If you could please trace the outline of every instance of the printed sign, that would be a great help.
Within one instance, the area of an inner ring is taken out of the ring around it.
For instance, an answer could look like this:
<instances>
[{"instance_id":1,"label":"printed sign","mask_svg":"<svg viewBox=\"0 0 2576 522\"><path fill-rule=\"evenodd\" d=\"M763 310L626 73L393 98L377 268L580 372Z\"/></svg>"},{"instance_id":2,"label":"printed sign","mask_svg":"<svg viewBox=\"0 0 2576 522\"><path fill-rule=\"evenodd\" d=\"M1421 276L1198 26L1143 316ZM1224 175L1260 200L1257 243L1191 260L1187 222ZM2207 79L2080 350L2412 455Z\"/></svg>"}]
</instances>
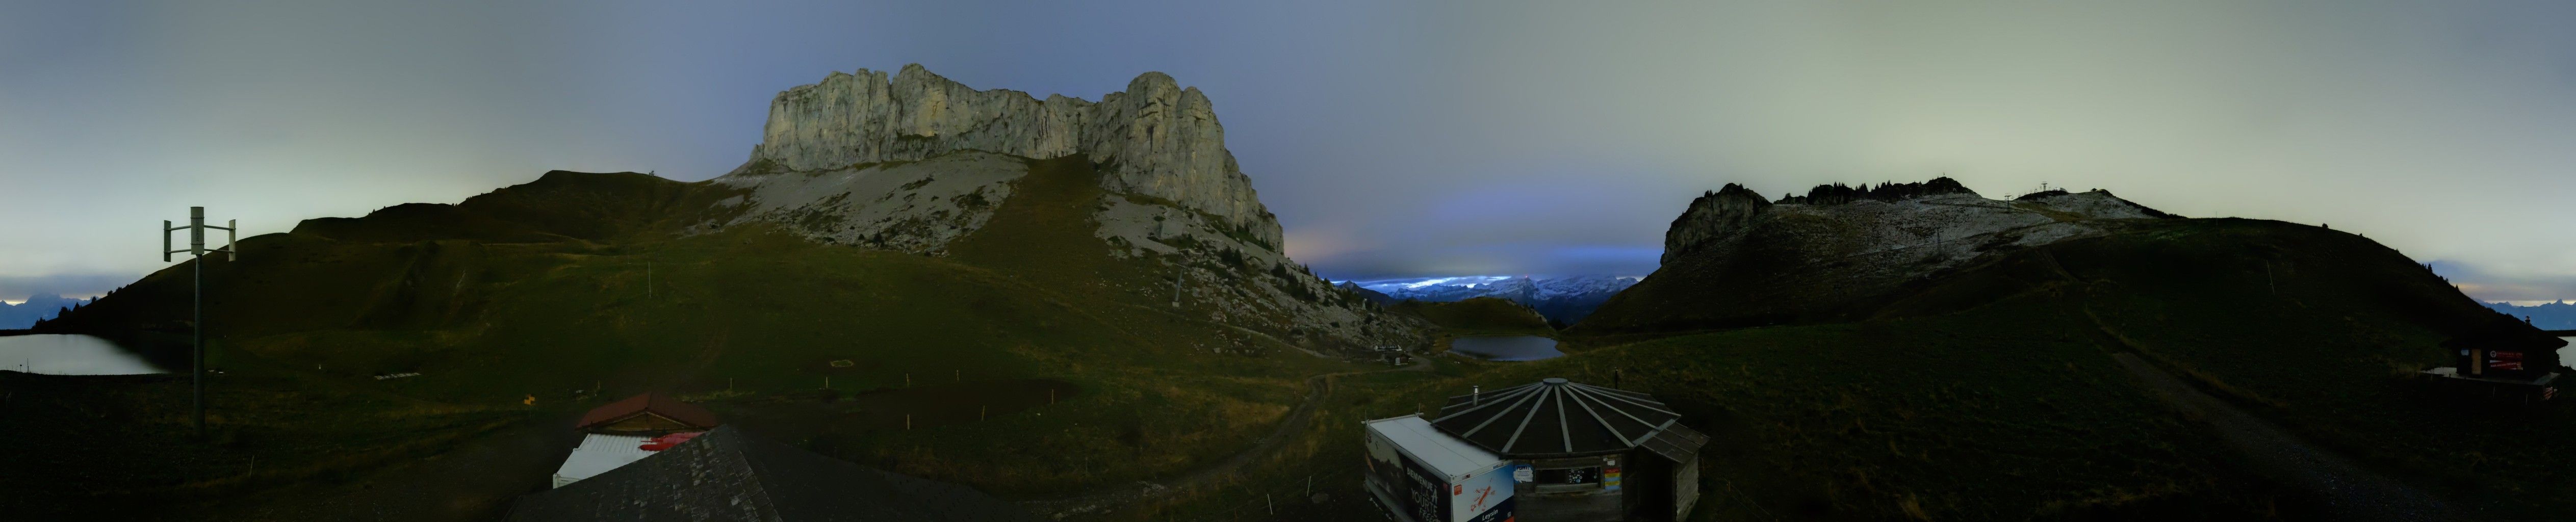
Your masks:
<instances>
[{"instance_id":1,"label":"printed sign","mask_svg":"<svg viewBox=\"0 0 2576 522\"><path fill-rule=\"evenodd\" d=\"M1462 478L1456 489L1464 493L1452 497L1450 507L1453 522L1505 522L1516 518L1513 510L1515 487L1512 476L1505 473L1487 473Z\"/></svg>"},{"instance_id":2,"label":"printed sign","mask_svg":"<svg viewBox=\"0 0 2576 522\"><path fill-rule=\"evenodd\" d=\"M2524 370L2523 352L2490 351L2488 355L2487 368L2501 370Z\"/></svg>"},{"instance_id":3,"label":"printed sign","mask_svg":"<svg viewBox=\"0 0 2576 522\"><path fill-rule=\"evenodd\" d=\"M1453 502L1454 496L1447 499L1442 498L1442 486L1449 484L1416 461L1405 459L1403 465L1412 485L1409 497L1410 509L1404 510L1413 514L1415 521L1433 521L1448 520Z\"/></svg>"},{"instance_id":4,"label":"printed sign","mask_svg":"<svg viewBox=\"0 0 2576 522\"><path fill-rule=\"evenodd\" d=\"M1512 476L1515 482L1522 483L1532 482L1534 479L1534 468L1525 464L1515 466Z\"/></svg>"},{"instance_id":5,"label":"printed sign","mask_svg":"<svg viewBox=\"0 0 2576 522\"><path fill-rule=\"evenodd\" d=\"M1604 491L1619 491L1621 488L1621 468L1613 467L1604 468L1602 482Z\"/></svg>"}]
</instances>

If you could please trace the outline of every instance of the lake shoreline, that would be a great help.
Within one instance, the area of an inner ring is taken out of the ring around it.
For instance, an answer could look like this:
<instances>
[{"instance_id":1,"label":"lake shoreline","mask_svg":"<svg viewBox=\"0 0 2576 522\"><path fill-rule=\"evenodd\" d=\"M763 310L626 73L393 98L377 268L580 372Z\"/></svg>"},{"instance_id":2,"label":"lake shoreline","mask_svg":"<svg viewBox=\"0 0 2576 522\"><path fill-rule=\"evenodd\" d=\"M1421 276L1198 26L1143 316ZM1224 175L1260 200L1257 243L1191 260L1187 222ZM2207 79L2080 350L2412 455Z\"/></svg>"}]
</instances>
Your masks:
<instances>
[{"instance_id":1,"label":"lake shoreline","mask_svg":"<svg viewBox=\"0 0 2576 522\"><path fill-rule=\"evenodd\" d=\"M0 369L38 375L138 375L171 373L173 367L155 360L148 352L106 337L80 334L38 334L0 337Z\"/></svg>"},{"instance_id":2,"label":"lake shoreline","mask_svg":"<svg viewBox=\"0 0 2576 522\"><path fill-rule=\"evenodd\" d=\"M1560 341L1550 337L1534 335L1474 335L1454 337L1448 341L1450 352L1485 361L1502 362L1528 362L1562 357L1566 354L1559 349Z\"/></svg>"}]
</instances>

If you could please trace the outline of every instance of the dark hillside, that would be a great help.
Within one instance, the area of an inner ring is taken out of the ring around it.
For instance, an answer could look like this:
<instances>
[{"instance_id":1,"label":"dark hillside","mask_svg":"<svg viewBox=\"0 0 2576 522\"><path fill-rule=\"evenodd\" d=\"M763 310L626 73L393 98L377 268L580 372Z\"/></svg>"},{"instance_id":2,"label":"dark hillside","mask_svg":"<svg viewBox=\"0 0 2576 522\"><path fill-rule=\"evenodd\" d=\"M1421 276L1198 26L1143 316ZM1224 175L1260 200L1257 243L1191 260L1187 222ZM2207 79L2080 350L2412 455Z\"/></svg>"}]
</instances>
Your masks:
<instances>
[{"instance_id":1,"label":"dark hillside","mask_svg":"<svg viewBox=\"0 0 2576 522\"><path fill-rule=\"evenodd\" d=\"M1681 336L1584 351L1557 359L1508 366L1422 393L1428 397L1478 384L1489 389L1551 376L1607 384L1617 369L1628 388L1655 394L1713 439L1703 469L1704 496L1692 520L2212 520L2313 519L2315 515L2298 497L2234 465L2224 446L2189 420L2169 414L2118 368L2109 348L2094 342L2081 315L2045 293L2029 293L1957 314L1852 323L1757 328Z\"/></svg>"},{"instance_id":2,"label":"dark hillside","mask_svg":"<svg viewBox=\"0 0 2576 522\"><path fill-rule=\"evenodd\" d=\"M1793 343L1833 357L1912 357L1884 351L1886 345L1911 346L1954 338L1997 339L1972 348L1936 351L1944 361L1979 360L1995 350L2014 350L2009 333L2054 322L2072 330L2059 336L2112 353L2132 353L2313 443L2451 500L2469 519L2538 520L2576 506L2576 449L2550 442L2576 432L2576 413L2563 404L2535 407L2480 403L2435 393L2414 378L2417 370L2450 364L2444 340L2498 324L2500 318L2406 256L2361 236L2305 225L2249 219L2169 219L2128 221L2113 233L2006 252L1980 264L1926 275L1890 290L1807 308L1762 308L1769 292L1789 292L1814 274L1793 266L1769 266L1780 278L1701 287L1703 294L1641 284L1618 299L1649 300L1677 330L1778 323L1812 325L1681 336L1600 351L1613 358L1657 351L1682 360L1745 357L1745 340L1851 329L1892 335L1879 341L1845 342L1800 337ZM1905 505L1914 494L1972 507L2000 493L1931 493L1913 489L1944 481L1882 469L1865 473L1872 481L1818 477L1832 496L1894 485L1902 491L1879 491L1878 513L1914 513ZM2192 505L2243 500L2235 494L2168 485L2096 506L2146 502L2113 512L2161 511L2161 495ZM1768 401L1744 401L1739 394L1764 392L1685 371L1671 377L1696 383L1674 393L1708 394L1738 414ZM2127 396L2135 385L2089 355L2064 368L2068 377ZM2021 371L1999 363L1938 370L1937 382L1992 383ZM1890 374L1869 380L1873 397L1917 397L1929 392ZM1765 371L1762 363L1739 368L1755 377L1802 375L1781 386L1810 386L1842 371ZM1991 416L2044 425L2086 425L2107 420L2070 421L2071 409ZM1865 414L1869 434L1920 421L1920 413ZM2192 473L2214 478L2261 473L2220 460ZM2321 505L2325 500L2286 492L2265 504L2284 509ZM1928 469L1971 474L1990 454ZM2137 422L2162 423L2158 408L2131 404ZM1596 369L1610 362L1589 351L1553 365L1586 360ZM1687 278L1709 267L1684 264L1665 268ZM1760 266L1761 256L1744 256L1730 267ZM1992 519L2003 514L1975 508L1965 518ZM1894 428L1897 451L1916 438ZM2000 432L1967 440L2008 440ZM1589 320L1576 331L1604 332ZM2071 393L2021 390L2049 398ZM2133 453L2113 459L2159 459ZM1671 361L1627 366L1664 368ZM1781 469L1816 468L1783 462Z\"/></svg>"},{"instance_id":3,"label":"dark hillside","mask_svg":"<svg viewBox=\"0 0 2576 522\"><path fill-rule=\"evenodd\" d=\"M461 239L501 243L570 240L608 241L643 233L672 234L725 214L726 209L714 203L743 192L705 182L684 183L638 173L585 173L551 170L536 180L472 197L456 205L412 203L388 207L359 218L317 218L300 223L292 232L349 241L390 242Z\"/></svg>"},{"instance_id":4,"label":"dark hillside","mask_svg":"<svg viewBox=\"0 0 2576 522\"><path fill-rule=\"evenodd\" d=\"M259 494L277 486L355 491L389 460L418 458L511 423L641 391L676 392L761 425L770 436L853 461L1012 495L1050 494L1180 473L1247 447L1305 394L1305 376L1349 368L1340 362L1306 355L1282 340L1135 296L1170 284L1155 269L1109 258L1109 247L1081 224L1101 192L1088 162L1041 162L987 226L944 257L820 244L761 225L692 229L719 209L691 211L730 196L712 187L641 176L557 173L454 205L406 205L351 220L315 220L292 232L243 239L241 260L206 259L209 364L218 371L212 429L231 438L185 438L185 380L164 380L87 392L29 388L43 383L0 380L20 397L117 396L117 400L0 411L11 422L48 422L47 453L0 462L0 476L61 476L74 464L86 468L83 480L28 484L11 495L99 495L69 505L185 505L218 497L246 510L307 496ZM191 265L182 262L129 285L47 328L184 346ZM974 395L898 393L935 384L1028 393L983 405L920 398ZM214 480L242 472L256 455L258 475ZM347 451L299 454L286 445Z\"/></svg>"},{"instance_id":5,"label":"dark hillside","mask_svg":"<svg viewBox=\"0 0 2576 522\"><path fill-rule=\"evenodd\" d=\"M2047 250L2082 287L2083 308L2126 346L2211 390L2283 423L2300 436L2449 495L2462 504L2503 514L2486 519L2539 519L2530 515L2576 508L2576 448L2553 442L2576 430L2576 413L2564 404L2535 407L2479 403L2433 392L2414 380L2415 371L2451 363L2443 341L2499 324L2537 336L2537 332L2485 309L2399 253L2358 236L2294 224L2252 220L2194 220L2155 234L2118 236L2073 242Z\"/></svg>"}]
</instances>

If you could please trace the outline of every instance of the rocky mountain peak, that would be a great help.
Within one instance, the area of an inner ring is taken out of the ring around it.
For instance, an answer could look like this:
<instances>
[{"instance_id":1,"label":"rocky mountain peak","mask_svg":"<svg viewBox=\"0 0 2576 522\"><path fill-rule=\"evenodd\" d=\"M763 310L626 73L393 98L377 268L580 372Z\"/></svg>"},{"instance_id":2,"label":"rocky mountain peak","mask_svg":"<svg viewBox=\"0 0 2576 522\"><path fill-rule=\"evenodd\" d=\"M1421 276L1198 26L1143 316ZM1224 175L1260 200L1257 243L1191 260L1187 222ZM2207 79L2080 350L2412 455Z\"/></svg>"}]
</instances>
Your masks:
<instances>
[{"instance_id":1,"label":"rocky mountain peak","mask_svg":"<svg viewBox=\"0 0 2576 522\"><path fill-rule=\"evenodd\" d=\"M1663 264L1705 251L1745 247L1746 236L1757 227L1771 232L1763 242L1797 242L1817 261L1864 255L1875 261L1927 262L1943 266L1965 261L1992 247L2033 245L2100 234L2099 220L2165 218L2178 217L2121 199L2101 189L2083 192L2050 191L2008 200L1986 199L1953 179L1942 177L1923 182L1862 185L1826 184L1811 188L1805 196L1791 195L1767 202L1753 191L1733 183L1695 199L1668 231Z\"/></svg>"},{"instance_id":2,"label":"rocky mountain peak","mask_svg":"<svg viewBox=\"0 0 2576 522\"><path fill-rule=\"evenodd\" d=\"M1678 255L1696 249L1717 237L1741 229L1774 204L1759 194L1739 184L1729 182L1718 191L1707 192L1693 201L1668 229L1663 263L1669 263Z\"/></svg>"},{"instance_id":3,"label":"rocky mountain peak","mask_svg":"<svg viewBox=\"0 0 2576 522\"><path fill-rule=\"evenodd\" d=\"M1259 200L1223 142L1223 132L1208 98L1195 88L1183 88L1169 75L1149 71L1130 81L1126 91L1106 94L1097 103L1055 94L1041 101L1024 92L1000 89L978 91L912 64L891 75L880 71L834 72L818 83L790 88L774 97L762 141L732 176L753 176L784 171L821 172L879 163L916 161L968 150L1041 159L1081 154L1111 172L1101 181L1104 189L1159 198L1201 212L1274 248L1280 243L1280 227Z\"/></svg>"}]
</instances>

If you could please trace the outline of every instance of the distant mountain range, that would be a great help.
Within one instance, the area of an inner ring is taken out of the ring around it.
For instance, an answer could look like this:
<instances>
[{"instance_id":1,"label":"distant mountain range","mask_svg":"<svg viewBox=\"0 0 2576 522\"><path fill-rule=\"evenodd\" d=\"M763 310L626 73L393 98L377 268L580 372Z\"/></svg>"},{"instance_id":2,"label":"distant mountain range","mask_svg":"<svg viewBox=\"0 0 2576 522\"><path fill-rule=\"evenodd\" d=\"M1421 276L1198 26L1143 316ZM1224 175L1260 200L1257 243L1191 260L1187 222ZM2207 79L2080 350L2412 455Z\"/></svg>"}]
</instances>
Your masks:
<instances>
[{"instance_id":1,"label":"distant mountain range","mask_svg":"<svg viewBox=\"0 0 2576 522\"><path fill-rule=\"evenodd\" d=\"M1456 276L1348 282L1344 284L1369 291L1363 294L1386 305L1407 300L1434 302L1453 302L1479 297L1496 297L1516 302L1534 309L1557 327L1573 324L1591 313L1612 296L1637 283L1640 278L1632 276L1584 275L1579 276L1548 278L1521 276Z\"/></svg>"},{"instance_id":2,"label":"distant mountain range","mask_svg":"<svg viewBox=\"0 0 2576 522\"><path fill-rule=\"evenodd\" d=\"M2518 318L2528 318L2531 324L2542 329L2555 330L2576 330L2576 303L2562 301L2531 306L2518 306L2503 302L2488 302L2483 304L2493 310Z\"/></svg>"},{"instance_id":3,"label":"distant mountain range","mask_svg":"<svg viewBox=\"0 0 2576 522\"><path fill-rule=\"evenodd\" d=\"M22 303L14 305L0 302L0 329L25 329L31 327L37 321L53 318L63 309L83 305L87 300L67 298L53 294L39 294L30 296Z\"/></svg>"}]
</instances>

